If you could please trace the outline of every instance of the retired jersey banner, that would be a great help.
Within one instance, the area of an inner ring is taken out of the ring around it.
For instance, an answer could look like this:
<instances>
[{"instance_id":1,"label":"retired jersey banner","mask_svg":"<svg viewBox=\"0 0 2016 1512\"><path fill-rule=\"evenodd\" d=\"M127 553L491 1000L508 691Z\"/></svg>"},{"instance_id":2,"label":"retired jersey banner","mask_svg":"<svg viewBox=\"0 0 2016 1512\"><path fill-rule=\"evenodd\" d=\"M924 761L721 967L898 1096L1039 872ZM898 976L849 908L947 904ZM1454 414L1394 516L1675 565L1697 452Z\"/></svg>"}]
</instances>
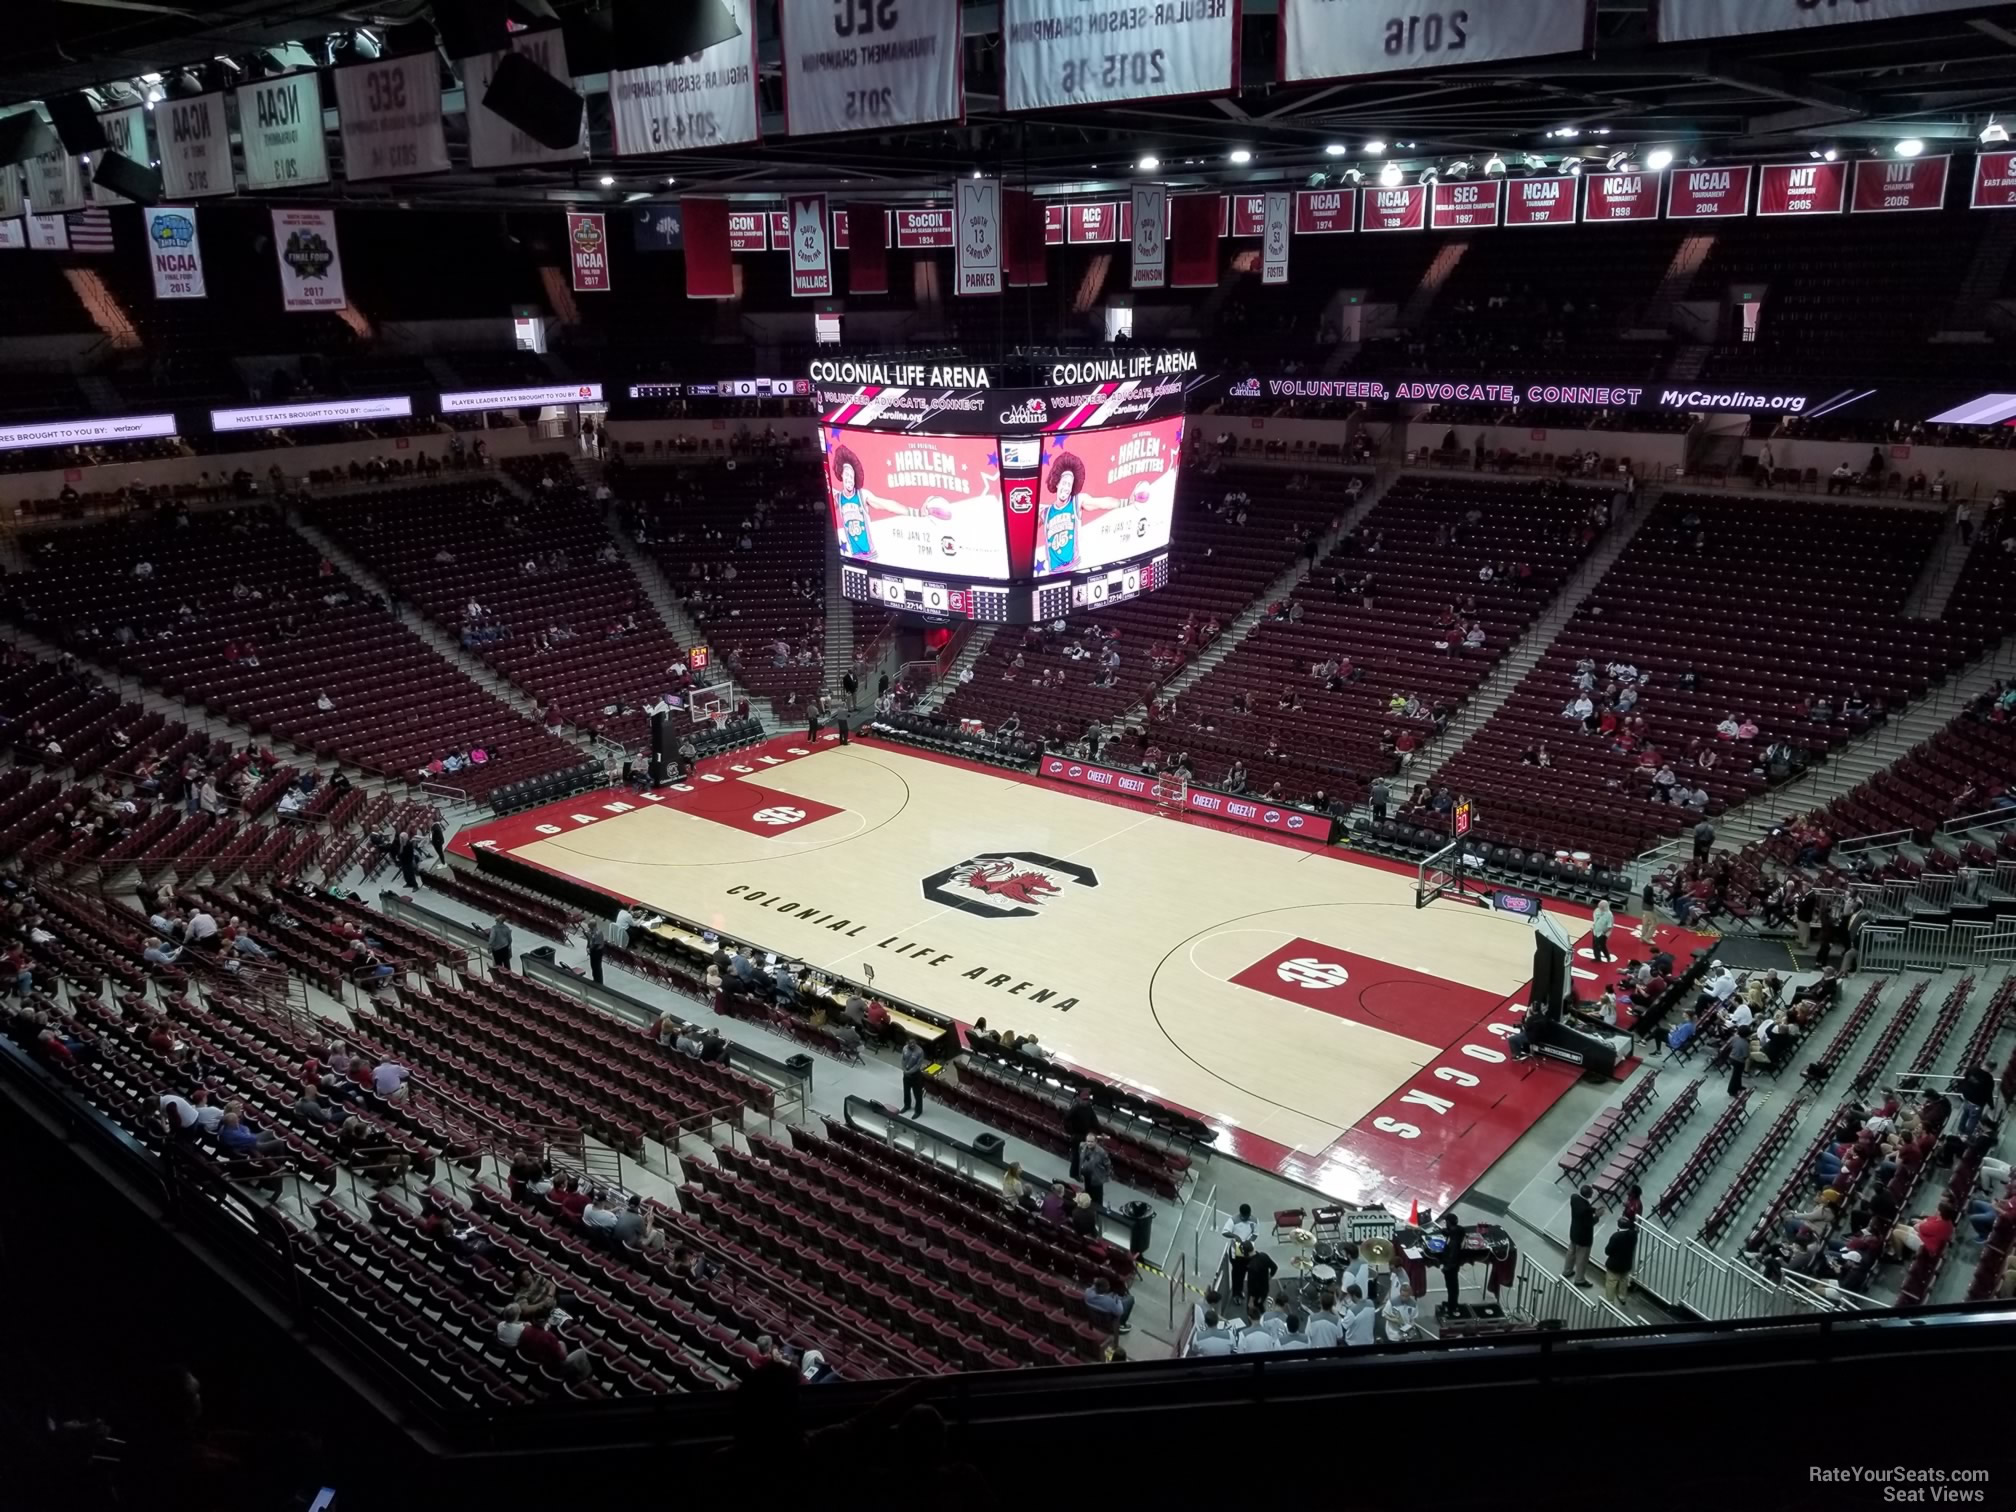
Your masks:
<instances>
[{"instance_id":1,"label":"retired jersey banner","mask_svg":"<svg viewBox=\"0 0 2016 1512\"><path fill-rule=\"evenodd\" d=\"M1571 225L1577 221L1577 188L1575 178L1567 175L1505 180L1503 222L1507 226L1548 226Z\"/></svg>"},{"instance_id":2,"label":"retired jersey banner","mask_svg":"<svg viewBox=\"0 0 2016 1512\"><path fill-rule=\"evenodd\" d=\"M1977 157L1970 204L1972 208L2016 208L2016 151L1982 152Z\"/></svg>"},{"instance_id":3,"label":"retired jersey banner","mask_svg":"<svg viewBox=\"0 0 2016 1512\"><path fill-rule=\"evenodd\" d=\"M956 295L1001 294L1004 285L1002 248L1001 185L997 178L968 178L957 181L955 199Z\"/></svg>"},{"instance_id":4,"label":"retired jersey banner","mask_svg":"<svg viewBox=\"0 0 2016 1512\"><path fill-rule=\"evenodd\" d=\"M931 208L918 210L898 208L894 212L894 246L902 250L926 250L948 248L954 246L953 210L946 208Z\"/></svg>"},{"instance_id":5,"label":"retired jersey banner","mask_svg":"<svg viewBox=\"0 0 2016 1512\"><path fill-rule=\"evenodd\" d=\"M608 292L612 287L610 263L604 215L600 213L570 212L565 216L573 287L574 292Z\"/></svg>"},{"instance_id":6,"label":"retired jersey banner","mask_svg":"<svg viewBox=\"0 0 2016 1512\"><path fill-rule=\"evenodd\" d=\"M1438 182L1433 185L1430 208L1430 227L1436 230L1468 230L1496 226L1499 218L1503 180L1494 178L1476 182Z\"/></svg>"},{"instance_id":7,"label":"retired jersey banner","mask_svg":"<svg viewBox=\"0 0 2016 1512\"><path fill-rule=\"evenodd\" d=\"M196 211L190 207L157 206L143 208L145 239L157 299L202 298L207 296L196 223Z\"/></svg>"},{"instance_id":8,"label":"retired jersey banner","mask_svg":"<svg viewBox=\"0 0 2016 1512\"><path fill-rule=\"evenodd\" d=\"M83 208L87 202L87 192L79 160L60 148L28 160L21 165L25 175L27 199L37 212L53 215Z\"/></svg>"},{"instance_id":9,"label":"retired jersey banner","mask_svg":"<svg viewBox=\"0 0 2016 1512\"><path fill-rule=\"evenodd\" d=\"M1636 170L1627 172L1605 172L1583 174L1584 198L1583 221L1591 223L1607 223L1659 219L1661 178L1658 174Z\"/></svg>"},{"instance_id":10,"label":"retired jersey banner","mask_svg":"<svg viewBox=\"0 0 2016 1512\"><path fill-rule=\"evenodd\" d=\"M1738 217L1748 214L1749 191L1753 169L1749 163L1709 168L1673 168L1668 175L1667 218L1681 220Z\"/></svg>"},{"instance_id":11,"label":"retired jersey banner","mask_svg":"<svg viewBox=\"0 0 2016 1512\"><path fill-rule=\"evenodd\" d=\"M1947 12L1983 9L1978 0L1850 0L1846 3L1831 3L1827 0L1659 0L1654 10L1658 43L1696 41L1797 29L1819 28L1848 23L1907 19Z\"/></svg>"},{"instance_id":12,"label":"retired jersey banner","mask_svg":"<svg viewBox=\"0 0 2016 1512\"><path fill-rule=\"evenodd\" d=\"M789 232L786 244L790 261L791 293L798 297L830 296L834 291L829 233L829 199L823 192L790 196L787 201Z\"/></svg>"},{"instance_id":13,"label":"retired jersey banner","mask_svg":"<svg viewBox=\"0 0 2016 1512\"><path fill-rule=\"evenodd\" d=\"M1167 187L1159 184L1138 184L1132 187L1130 239L1132 252L1131 287L1135 289L1159 289L1167 286Z\"/></svg>"},{"instance_id":14,"label":"retired jersey banner","mask_svg":"<svg viewBox=\"0 0 2016 1512\"><path fill-rule=\"evenodd\" d=\"M546 146L487 107L485 99L504 53L498 52L459 60L467 100L466 116L471 166L478 169L527 164L546 164L587 159L590 153L585 109L578 141L561 149ZM562 30L554 29L520 33L511 38L511 49L566 86L573 87Z\"/></svg>"},{"instance_id":15,"label":"retired jersey banner","mask_svg":"<svg viewBox=\"0 0 2016 1512\"><path fill-rule=\"evenodd\" d=\"M1848 163L1843 162L1810 161L1806 163L1764 165L1760 168L1757 216L1791 216L1841 213L1845 206Z\"/></svg>"},{"instance_id":16,"label":"retired jersey banner","mask_svg":"<svg viewBox=\"0 0 2016 1512\"><path fill-rule=\"evenodd\" d=\"M323 131L321 98L315 72L304 72L242 86L237 91L238 122L244 159L246 189L253 190L320 184L330 179Z\"/></svg>"},{"instance_id":17,"label":"retired jersey banner","mask_svg":"<svg viewBox=\"0 0 2016 1512\"><path fill-rule=\"evenodd\" d=\"M1287 191L1270 191L1264 195L1264 230L1262 248L1262 281L1264 285L1286 284L1289 280L1290 237L1292 222L1292 199Z\"/></svg>"},{"instance_id":18,"label":"retired jersey banner","mask_svg":"<svg viewBox=\"0 0 2016 1512\"><path fill-rule=\"evenodd\" d=\"M1385 0L1281 0L1281 76L1287 82L1306 82L1428 68L1452 68L1471 63L1491 63L1584 50L1593 42L1594 0L1495 0L1454 9L1398 7Z\"/></svg>"},{"instance_id":19,"label":"retired jersey banner","mask_svg":"<svg viewBox=\"0 0 2016 1512\"><path fill-rule=\"evenodd\" d=\"M285 309L291 313L342 310L347 305L333 210L325 209L281 208L271 211Z\"/></svg>"},{"instance_id":20,"label":"retired jersey banner","mask_svg":"<svg viewBox=\"0 0 2016 1512\"><path fill-rule=\"evenodd\" d=\"M446 148L439 66L434 52L393 59L384 59L334 70L345 180L357 181L445 172L451 165Z\"/></svg>"},{"instance_id":21,"label":"retired jersey banner","mask_svg":"<svg viewBox=\"0 0 2016 1512\"><path fill-rule=\"evenodd\" d=\"M144 106L137 105L98 114L97 119L107 138L109 150L118 153L144 168L150 164L154 155L148 143L145 121L148 113ZM124 197L98 185L94 178L91 191L92 203L107 206L129 203Z\"/></svg>"},{"instance_id":22,"label":"retired jersey banner","mask_svg":"<svg viewBox=\"0 0 2016 1512\"><path fill-rule=\"evenodd\" d=\"M647 68L610 71L609 81L615 151L622 156L698 149L756 141L759 134L755 69L756 37L750 0L720 0L739 28L738 34L691 57Z\"/></svg>"},{"instance_id":23,"label":"retired jersey banner","mask_svg":"<svg viewBox=\"0 0 2016 1512\"><path fill-rule=\"evenodd\" d=\"M884 129L963 119L961 6L958 0L778 0L786 132L793 135Z\"/></svg>"},{"instance_id":24,"label":"retired jersey banner","mask_svg":"<svg viewBox=\"0 0 2016 1512\"><path fill-rule=\"evenodd\" d=\"M1858 160L1855 165L1851 208L1856 214L1940 210L1944 205L1951 158L1944 156L1910 159Z\"/></svg>"},{"instance_id":25,"label":"retired jersey banner","mask_svg":"<svg viewBox=\"0 0 2016 1512\"><path fill-rule=\"evenodd\" d=\"M1174 96L1232 93L1237 88L1239 5L1233 0L1003 0L1004 102L1008 111L1027 111Z\"/></svg>"},{"instance_id":26,"label":"retired jersey banner","mask_svg":"<svg viewBox=\"0 0 2016 1512\"><path fill-rule=\"evenodd\" d=\"M1419 231L1425 227L1428 186L1417 184L1363 189L1361 230L1367 232Z\"/></svg>"},{"instance_id":27,"label":"retired jersey banner","mask_svg":"<svg viewBox=\"0 0 2016 1512\"><path fill-rule=\"evenodd\" d=\"M228 194L235 190L225 96L221 92L162 103L155 112L157 146L165 194L176 199Z\"/></svg>"}]
</instances>

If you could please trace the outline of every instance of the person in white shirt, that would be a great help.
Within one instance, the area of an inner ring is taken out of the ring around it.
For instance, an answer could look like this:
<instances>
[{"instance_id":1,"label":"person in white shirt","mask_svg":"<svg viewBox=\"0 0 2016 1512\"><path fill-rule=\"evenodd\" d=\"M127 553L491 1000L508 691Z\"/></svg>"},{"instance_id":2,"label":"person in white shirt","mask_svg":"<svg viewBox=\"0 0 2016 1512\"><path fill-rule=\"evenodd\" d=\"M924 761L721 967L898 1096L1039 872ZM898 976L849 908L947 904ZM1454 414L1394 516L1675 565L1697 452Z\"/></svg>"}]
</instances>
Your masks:
<instances>
[{"instance_id":1,"label":"person in white shirt","mask_svg":"<svg viewBox=\"0 0 2016 1512\"><path fill-rule=\"evenodd\" d=\"M1208 1357L1225 1357L1234 1353L1234 1335L1221 1323L1216 1309L1206 1309L1201 1328L1192 1338L1188 1352L1191 1356Z\"/></svg>"},{"instance_id":2,"label":"person in white shirt","mask_svg":"<svg viewBox=\"0 0 2016 1512\"><path fill-rule=\"evenodd\" d=\"M614 1230L618 1220L618 1212L608 1197L598 1192L592 1196L588 1205L583 1209L581 1220L584 1226L592 1231Z\"/></svg>"},{"instance_id":3,"label":"person in white shirt","mask_svg":"<svg viewBox=\"0 0 2016 1512\"><path fill-rule=\"evenodd\" d=\"M1411 1284L1404 1274L1396 1275L1393 1288L1381 1313L1385 1323L1385 1335L1388 1341L1403 1341L1412 1337L1416 1326L1418 1307L1411 1291Z\"/></svg>"},{"instance_id":4,"label":"person in white shirt","mask_svg":"<svg viewBox=\"0 0 2016 1512\"><path fill-rule=\"evenodd\" d=\"M191 914L187 922L187 939L192 943L199 943L212 938L218 933L218 926L213 916L203 909L199 909Z\"/></svg>"},{"instance_id":5,"label":"person in white shirt","mask_svg":"<svg viewBox=\"0 0 2016 1512\"><path fill-rule=\"evenodd\" d=\"M389 1099L404 1097L409 1074L406 1068L396 1062L387 1060L375 1067L372 1074L373 1089L380 1095Z\"/></svg>"},{"instance_id":6,"label":"person in white shirt","mask_svg":"<svg viewBox=\"0 0 2016 1512\"><path fill-rule=\"evenodd\" d=\"M1336 1296L1327 1290L1322 1295L1320 1309L1308 1318L1306 1328L1307 1346L1317 1349L1333 1348L1342 1342L1344 1331L1343 1321L1336 1312Z\"/></svg>"},{"instance_id":7,"label":"person in white shirt","mask_svg":"<svg viewBox=\"0 0 2016 1512\"><path fill-rule=\"evenodd\" d=\"M278 812L282 817L298 815L305 804L299 788L290 787L282 795L278 804Z\"/></svg>"},{"instance_id":8,"label":"person in white shirt","mask_svg":"<svg viewBox=\"0 0 2016 1512\"><path fill-rule=\"evenodd\" d=\"M199 1089L192 1097L198 1126L208 1135L214 1135L224 1119L227 1109L222 1105L210 1104L206 1091Z\"/></svg>"},{"instance_id":9,"label":"person in white shirt","mask_svg":"<svg viewBox=\"0 0 2016 1512\"><path fill-rule=\"evenodd\" d=\"M1343 1262L1340 1269L1339 1286L1347 1291L1354 1286L1360 1295L1369 1298L1373 1295L1370 1265L1361 1258L1356 1245L1348 1242L1343 1246ZM1337 1296L1327 1293L1329 1306L1334 1309Z\"/></svg>"},{"instance_id":10,"label":"person in white shirt","mask_svg":"<svg viewBox=\"0 0 2016 1512\"><path fill-rule=\"evenodd\" d=\"M1280 1348L1279 1340L1263 1324L1259 1309L1249 1307L1245 1328L1240 1331L1234 1343L1234 1353L1241 1355L1276 1351Z\"/></svg>"},{"instance_id":11,"label":"person in white shirt","mask_svg":"<svg viewBox=\"0 0 2016 1512\"><path fill-rule=\"evenodd\" d=\"M335 706L333 701L325 691L318 691L315 707L320 711L325 712L332 711Z\"/></svg>"},{"instance_id":12,"label":"person in white shirt","mask_svg":"<svg viewBox=\"0 0 2016 1512\"><path fill-rule=\"evenodd\" d=\"M1377 1314L1355 1285L1346 1290L1346 1305L1343 1317L1344 1327L1344 1342L1351 1347L1368 1346L1374 1344Z\"/></svg>"},{"instance_id":13,"label":"person in white shirt","mask_svg":"<svg viewBox=\"0 0 2016 1512\"><path fill-rule=\"evenodd\" d=\"M171 1120L177 1131L187 1130L198 1124L198 1109L196 1105L176 1094L163 1094L158 1099L160 1107Z\"/></svg>"},{"instance_id":14,"label":"person in white shirt","mask_svg":"<svg viewBox=\"0 0 2016 1512\"><path fill-rule=\"evenodd\" d=\"M1729 1013L1731 1027L1742 1028L1750 1027L1754 1021L1754 1014L1748 1003L1739 999Z\"/></svg>"},{"instance_id":15,"label":"person in white shirt","mask_svg":"<svg viewBox=\"0 0 2016 1512\"><path fill-rule=\"evenodd\" d=\"M606 931L606 937L608 945L620 950L629 949L629 931L635 921L628 908L620 908Z\"/></svg>"},{"instance_id":16,"label":"person in white shirt","mask_svg":"<svg viewBox=\"0 0 2016 1512\"><path fill-rule=\"evenodd\" d=\"M1714 965L1714 970L1705 985L1705 991L1718 1002L1725 1002L1737 991L1738 983L1733 973L1717 961Z\"/></svg>"}]
</instances>

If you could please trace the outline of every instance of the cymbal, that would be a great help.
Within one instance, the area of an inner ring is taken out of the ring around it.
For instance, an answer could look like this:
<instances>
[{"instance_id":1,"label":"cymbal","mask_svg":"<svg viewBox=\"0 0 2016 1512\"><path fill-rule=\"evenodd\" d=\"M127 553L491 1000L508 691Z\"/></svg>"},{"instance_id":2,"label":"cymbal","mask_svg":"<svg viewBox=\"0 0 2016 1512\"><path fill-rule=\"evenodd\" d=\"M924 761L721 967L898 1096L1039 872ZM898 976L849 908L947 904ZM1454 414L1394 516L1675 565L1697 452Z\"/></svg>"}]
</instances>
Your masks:
<instances>
[{"instance_id":1,"label":"cymbal","mask_svg":"<svg viewBox=\"0 0 2016 1512\"><path fill-rule=\"evenodd\" d=\"M1291 1231L1288 1237L1291 1242L1300 1245L1308 1245L1315 1243L1315 1235L1311 1230L1304 1228L1298 1228Z\"/></svg>"},{"instance_id":2,"label":"cymbal","mask_svg":"<svg viewBox=\"0 0 2016 1512\"><path fill-rule=\"evenodd\" d=\"M1371 1237L1359 1243L1360 1257L1370 1264L1381 1265L1391 1265L1395 1252L1393 1242L1385 1237Z\"/></svg>"}]
</instances>

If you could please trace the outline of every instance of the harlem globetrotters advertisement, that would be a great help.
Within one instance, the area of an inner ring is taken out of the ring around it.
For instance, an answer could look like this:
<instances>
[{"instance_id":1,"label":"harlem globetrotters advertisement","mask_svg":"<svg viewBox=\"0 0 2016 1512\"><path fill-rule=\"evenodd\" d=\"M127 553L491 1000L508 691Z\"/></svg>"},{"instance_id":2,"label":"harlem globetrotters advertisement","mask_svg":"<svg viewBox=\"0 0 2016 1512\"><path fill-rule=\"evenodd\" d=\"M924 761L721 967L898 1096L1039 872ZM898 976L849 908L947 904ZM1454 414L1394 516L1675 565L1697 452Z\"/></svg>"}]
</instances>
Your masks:
<instances>
[{"instance_id":1,"label":"harlem globetrotters advertisement","mask_svg":"<svg viewBox=\"0 0 2016 1512\"><path fill-rule=\"evenodd\" d=\"M1038 577L1097 569L1165 547L1169 544L1184 421L1175 419L1101 430L1077 430L1046 435L1040 481L1034 570Z\"/></svg>"},{"instance_id":2,"label":"harlem globetrotters advertisement","mask_svg":"<svg viewBox=\"0 0 2016 1512\"><path fill-rule=\"evenodd\" d=\"M913 435L831 426L819 430L833 524L843 557L899 570L1001 580L1011 577L1002 503L998 444L993 437Z\"/></svg>"}]
</instances>

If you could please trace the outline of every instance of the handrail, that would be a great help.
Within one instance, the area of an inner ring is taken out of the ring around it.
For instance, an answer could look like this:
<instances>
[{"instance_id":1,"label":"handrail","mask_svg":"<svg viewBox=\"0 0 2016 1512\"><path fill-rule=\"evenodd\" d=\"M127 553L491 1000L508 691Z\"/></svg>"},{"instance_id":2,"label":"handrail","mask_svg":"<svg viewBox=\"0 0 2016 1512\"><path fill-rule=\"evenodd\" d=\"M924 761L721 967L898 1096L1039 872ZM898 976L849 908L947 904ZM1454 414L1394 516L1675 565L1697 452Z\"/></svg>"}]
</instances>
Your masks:
<instances>
[{"instance_id":1,"label":"handrail","mask_svg":"<svg viewBox=\"0 0 2016 1512\"><path fill-rule=\"evenodd\" d=\"M1976 829L1996 828L2005 825L2016 824L2016 807L1999 807L1993 809L1953 818L1943 821L1940 826L1940 831L1946 833L1961 833Z\"/></svg>"}]
</instances>

